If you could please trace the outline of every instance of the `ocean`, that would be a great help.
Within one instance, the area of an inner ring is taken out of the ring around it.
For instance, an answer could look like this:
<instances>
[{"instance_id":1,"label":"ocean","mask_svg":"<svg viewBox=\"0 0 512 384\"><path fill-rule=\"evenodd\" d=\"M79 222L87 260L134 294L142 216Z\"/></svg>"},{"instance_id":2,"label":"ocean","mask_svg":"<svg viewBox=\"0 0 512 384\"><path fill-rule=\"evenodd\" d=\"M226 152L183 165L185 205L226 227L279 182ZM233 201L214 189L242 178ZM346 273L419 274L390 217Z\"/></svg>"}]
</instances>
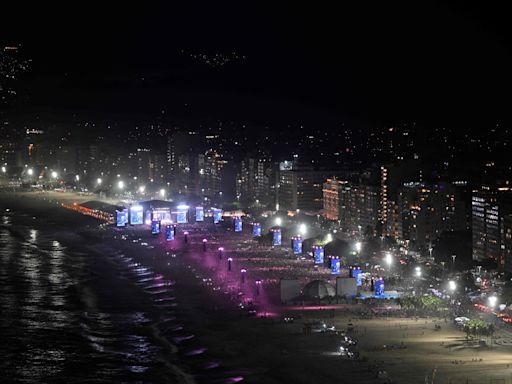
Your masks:
<instances>
[{"instance_id":1,"label":"ocean","mask_svg":"<svg viewBox=\"0 0 512 384\"><path fill-rule=\"evenodd\" d=\"M154 338L154 319L157 315L150 299L134 282L130 274L103 256L82 248L80 242L68 232L52 228L51 218L40 219L21 212L1 210L0 217L0 368L2 383L167 383L178 382L177 368L169 362L168 349ZM62 237L67 238L66 244L59 242Z\"/></svg>"}]
</instances>

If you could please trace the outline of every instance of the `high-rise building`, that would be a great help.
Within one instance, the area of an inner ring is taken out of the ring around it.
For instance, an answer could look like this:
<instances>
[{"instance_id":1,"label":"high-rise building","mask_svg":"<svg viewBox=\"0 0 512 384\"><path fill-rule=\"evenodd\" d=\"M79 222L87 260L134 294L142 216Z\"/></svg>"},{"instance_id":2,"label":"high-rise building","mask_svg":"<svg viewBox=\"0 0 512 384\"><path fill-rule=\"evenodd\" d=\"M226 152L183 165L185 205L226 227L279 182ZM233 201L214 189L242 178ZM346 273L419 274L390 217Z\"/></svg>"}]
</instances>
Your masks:
<instances>
[{"instance_id":1,"label":"high-rise building","mask_svg":"<svg viewBox=\"0 0 512 384\"><path fill-rule=\"evenodd\" d=\"M198 193L198 177L196 177L198 171L197 164L197 156L203 152L203 146L197 131L188 131L178 130L167 137L166 157L168 178L171 183L171 188L174 193Z\"/></svg>"},{"instance_id":2,"label":"high-rise building","mask_svg":"<svg viewBox=\"0 0 512 384\"><path fill-rule=\"evenodd\" d=\"M509 187L501 188L496 188L484 186L478 189L472 191L472 232L473 260L480 261L489 258L494 260L499 263L500 268L504 268L505 264L504 246L505 248L504 220L512 211L512 191Z\"/></svg>"},{"instance_id":3,"label":"high-rise building","mask_svg":"<svg viewBox=\"0 0 512 384\"><path fill-rule=\"evenodd\" d=\"M503 248L504 270L505 274L508 278L512 276L512 214L504 215L503 224Z\"/></svg>"},{"instance_id":4,"label":"high-rise building","mask_svg":"<svg viewBox=\"0 0 512 384\"><path fill-rule=\"evenodd\" d=\"M202 196L211 199L217 199L222 192L222 171L227 162L223 159L221 155L214 150L209 150L198 156L199 181L200 192Z\"/></svg>"},{"instance_id":5,"label":"high-rise building","mask_svg":"<svg viewBox=\"0 0 512 384\"><path fill-rule=\"evenodd\" d=\"M307 165L300 165L295 162L286 161L280 163L279 170L278 202L280 209L293 211L297 210L316 211L322 209L323 203L323 196L322 189L323 183L329 176L333 176L336 172L315 169L311 166Z\"/></svg>"},{"instance_id":6,"label":"high-rise building","mask_svg":"<svg viewBox=\"0 0 512 384\"><path fill-rule=\"evenodd\" d=\"M335 178L325 180L323 187L323 213L326 220L336 221L340 220L340 197L343 192L342 188L348 182L344 181L338 180Z\"/></svg>"},{"instance_id":7,"label":"high-rise building","mask_svg":"<svg viewBox=\"0 0 512 384\"><path fill-rule=\"evenodd\" d=\"M435 184L415 183L407 183L399 189L397 203L398 224L396 238L410 242L412 246L418 249L428 249L445 231L462 231L466 229L465 208L455 186L444 183Z\"/></svg>"},{"instance_id":8,"label":"high-rise building","mask_svg":"<svg viewBox=\"0 0 512 384\"><path fill-rule=\"evenodd\" d=\"M387 236L397 236L397 227L393 217L388 216L391 214L393 215L396 210L396 206L398 189L406 182L422 182L422 173L420 167L420 162L417 160L409 160L407 161L402 161L389 165L385 165L381 167L380 194L381 199L380 210L380 220L382 227L382 235Z\"/></svg>"},{"instance_id":9,"label":"high-rise building","mask_svg":"<svg viewBox=\"0 0 512 384\"><path fill-rule=\"evenodd\" d=\"M273 181L275 172L274 168L274 164L271 160L270 156L249 156L242 160L236 183L237 191L237 196L244 205L250 205L256 203L267 206L273 203L272 194Z\"/></svg>"}]
</instances>

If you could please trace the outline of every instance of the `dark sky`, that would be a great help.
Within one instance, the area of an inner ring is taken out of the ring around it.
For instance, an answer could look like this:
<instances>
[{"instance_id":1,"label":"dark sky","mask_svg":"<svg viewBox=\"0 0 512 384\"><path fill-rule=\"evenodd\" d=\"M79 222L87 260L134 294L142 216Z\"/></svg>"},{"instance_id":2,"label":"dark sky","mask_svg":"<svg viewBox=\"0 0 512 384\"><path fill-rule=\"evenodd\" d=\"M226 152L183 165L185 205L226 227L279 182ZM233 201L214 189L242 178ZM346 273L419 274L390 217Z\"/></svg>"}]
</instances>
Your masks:
<instances>
[{"instance_id":1,"label":"dark sky","mask_svg":"<svg viewBox=\"0 0 512 384\"><path fill-rule=\"evenodd\" d=\"M132 6L129 2L83 2L64 5L24 5L0 15L0 45L22 43L23 54L33 59L32 71L25 79L30 89L32 107L36 109L101 112L133 112L156 113L163 109L171 112L189 108L192 113L230 116L251 119L321 119L350 117L381 123L408 121L478 125L509 120L512 58L508 14L504 8L458 2L445 3L420 2L349 2L345 5L329 6L308 2L308 6L278 6L255 2L218 3L214 2L138 2ZM181 49L186 52L227 53L234 50L247 57L246 61L229 64L221 68L211 68L182 54Z\"/></svg>"}]
</instances>

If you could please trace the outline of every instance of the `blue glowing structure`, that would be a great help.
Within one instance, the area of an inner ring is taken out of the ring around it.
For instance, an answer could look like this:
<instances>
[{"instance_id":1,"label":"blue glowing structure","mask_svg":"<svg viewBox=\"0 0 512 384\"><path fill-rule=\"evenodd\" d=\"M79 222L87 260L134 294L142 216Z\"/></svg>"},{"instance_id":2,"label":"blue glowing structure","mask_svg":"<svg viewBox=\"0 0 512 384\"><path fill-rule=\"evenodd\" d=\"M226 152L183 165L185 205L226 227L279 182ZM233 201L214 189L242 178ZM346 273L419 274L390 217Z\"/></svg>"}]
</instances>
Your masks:
<instances>
[{"instance_id":1,"label":"blue glowing structure","mask_svg":"<svg viewBox=\"0 0 512 384\"><path fill-rule=\"evenodd\" d=\"M282 237L281 230L279 229L274 229L272 230L273 234L273 246L280 246L282 241Z\"/></svg>"},{"instance_id":2,"label":"blue glowing structure","mask_svg":"<svg viewBox=\"0 0 512 384\"><path fill-rule=\"evenodd\" d=\"M126 209L121 210L123 211L117 211L116 209L116 226L119 227L124 227L127 225L128 221L128 210Z\"/></svg>"},{"instance_id":3,"label":"blue glowing structure","mask_svg":"<svg viewBox=\"0 0 512 384\"><path fill-rule=\"evenodd\" d=\"M324 264L324 248L321 246L313 246L314 260L315 264Z\"/></svg>"},{"instance_id":4,"label":"blue glowing structure","mask_svg":"<svg viewBox=\"0 0 512 384\"><path fill-rule=\"evenodd\" d=\"M341 265L339 257L333 257L331 261L331 274L334 274L339 275L341 270Z\"/></svg>"},{"instance_id":5,"label":"blue glowing structure","mask_svg":"<svg viewBox=\"0 0 512 384\"><path fill-rule=\"evenodd\" d=\"M167 241L171 241L174 240L175 232L175 228L171 225L167 225L166 228L166 239Z\"/></svg>"},{"instance_id":6,"label":"blue glowing structure","mask_svg":"<svg viewBox=\"0 0 512 384\"><path fill-rule=\"evenodd\" d=\"M379 279L375 281L375 296L383 296L384 294L384 282L383 278L379 278Z\"/></svg>"},{"instance_id":7,"label":"blue glowing structure","mask_svg":"<svg viewBox=\"0 0 512 384\"><path fill-rule=\"evenodd\" d=\"M151 223L151 232L154 236L155 235L160 233L161 224L160 221L156 220L153 220Z\"/></svg>"},{"instance_id":8,"label":"blue glowing structure","mask_svg":"<svg viewBox=\"0 0 512 384\"><path fill-rule=\"evenodd\" d=\"M362 270L359 268L354 268L352 271L352 278L353 276L356 280L356 286L362 286Z\"/></svg>"},{"instance_id":9,"label":"blue glowing structure","mask_svg":"<svg viewBox=\"0 0 512 384\"><path fill-rule=\"evenodd\" d=\"M199 206L195 208L196 223L197 222L203 222L204 220L204 211L203 207Z\"/></svg>"},{"instance_id":10,"label":"blue glowing structure","mask_svg":"<svg viewBox=\"0 0 512 384\"><path fill-rule=\"evenodd\" d=\"M130 224L133 225L140 225L144 224L143 209L143 207L139 205L134 205L130 207Z\"/></svg>"},{"instance_id":11,"label":"blue glowing structure","mask_svg":"<svg viewBox=\"0 0 512 384\"><path fill-rule=\"evenodd\" d=\"M292 238L292 244L293 252L296 256L297 255L302 253L302 249L303 241L301 237L296 237Z\"/></svg>"},{"instance_id":12,"label":"blue glowing structure","mask_svg":"<svg viewBox=\"0 0 512 384\"><path fill-rule=\"evenodd\" d=\"M189 207L185 205L180 205L176 208L178 209L176 214L177 214L176 222L182 224L183 224L188 222L187 217L187 212Z\"/></svg>"},{"instance_id":13,"label":"blue glowing structure","mask_svg":"<svg viewBox=\"0 0 512 384\"><path fill-rule=\"evenodd\" d=\"M234 217L234 231L237 232L242 232L242 221L241 217Z\"/></svg>"},{"instance_id":14,"label":"blue glowing structure","mask_svg":"<svg viewBox=\"0 0 512 384\"><path fill-rule=\"evenodd\" d=\"M220 209L214 208L213 211L213 219L215 224L220 222L222 219L222 210Z\"/></svg>"},{"instance_id":15,"label":"blue glowing structure","mask_svg":"<svg viewBox=\"0 0 512 384\"><path fill-rule=\"evenodd\" d=\"M262 231L261 224L259 223L253 223L253 237L257 237L261 236Z\"/></svg>"}]
</instances>

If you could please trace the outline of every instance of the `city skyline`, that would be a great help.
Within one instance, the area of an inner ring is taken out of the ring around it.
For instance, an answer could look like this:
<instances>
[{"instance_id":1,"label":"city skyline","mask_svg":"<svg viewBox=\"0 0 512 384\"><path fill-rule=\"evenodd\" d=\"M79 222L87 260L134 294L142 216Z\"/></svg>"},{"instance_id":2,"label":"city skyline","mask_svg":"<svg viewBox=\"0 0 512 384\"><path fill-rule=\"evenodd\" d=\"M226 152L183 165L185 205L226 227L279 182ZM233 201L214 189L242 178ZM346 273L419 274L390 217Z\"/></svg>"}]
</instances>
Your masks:
<instances>
[{"instance_id":1,"label":"city skyline","mask_svg":"<svg viewBox=\"0 0 512 384\"><path fill-rule=\"evenodd\" d=\"M10 4L3 7L0 28L0 318L3 383L174 383L202 384L265 383L450 384L491 383L512 384L512 190L511 133L512 43L505 7L464 2L355 4L165 3L124 4L87 2L83 4Z\"/></svg>"}]
</instances>

